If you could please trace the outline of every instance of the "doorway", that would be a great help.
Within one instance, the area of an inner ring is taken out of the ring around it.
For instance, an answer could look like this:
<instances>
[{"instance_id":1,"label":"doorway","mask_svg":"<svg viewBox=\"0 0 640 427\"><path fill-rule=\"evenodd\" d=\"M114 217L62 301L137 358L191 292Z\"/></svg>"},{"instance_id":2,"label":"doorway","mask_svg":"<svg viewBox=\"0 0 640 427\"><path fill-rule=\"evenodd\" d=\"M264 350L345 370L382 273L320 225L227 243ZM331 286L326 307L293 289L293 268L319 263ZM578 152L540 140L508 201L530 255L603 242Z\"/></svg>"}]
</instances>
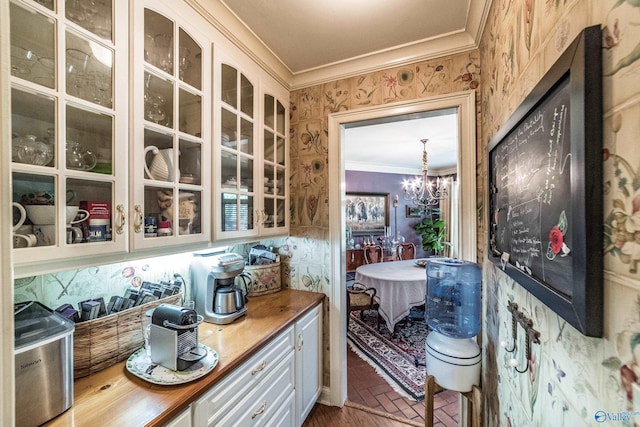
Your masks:
<instances>
[{"instance_id":1,"label":"doorway","mask_svg":"<svg viewBox=\"0 0 640 427\"><path fill-rule=\"evenodd\" d=\"M330 389L326 399L332 406L343 406L347 396L346 353L346 317L344 313L346 302L346 294L342 279L345 275L345 160L344 133L347 124L410 114L417 114L431 111L455 108L458 113L459 138L458 157L459 201L459 234L465 238L460 241L459 259L476 261L476 167L475 92L466 91L440 96L390 104L330 115L328 124L329 166L329 230L331 245L331 275L332 283L330 299L332 306L329 311L330 349Z\"/></svg>"}]
</instances>

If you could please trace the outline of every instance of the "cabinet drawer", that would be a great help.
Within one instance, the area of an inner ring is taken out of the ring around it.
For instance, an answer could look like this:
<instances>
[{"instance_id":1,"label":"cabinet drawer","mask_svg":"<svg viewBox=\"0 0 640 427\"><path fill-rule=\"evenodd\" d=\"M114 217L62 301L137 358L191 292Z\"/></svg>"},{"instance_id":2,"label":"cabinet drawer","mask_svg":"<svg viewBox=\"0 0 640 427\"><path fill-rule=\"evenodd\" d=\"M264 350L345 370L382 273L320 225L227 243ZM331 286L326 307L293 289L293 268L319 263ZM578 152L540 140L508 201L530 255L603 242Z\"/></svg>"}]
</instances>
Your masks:
<instances>
[{"instance_id":1,"label":"cabinet drawer","mask_svg":"<svg viewBox=\"0 0 640 427\"><path fill-rule=\"evenodd\" d=\"M219 412L228 412L255 387L274 370L280 361L293 354L294 338L294 331L292 326L270 342L257 353L230 374L199 399L195 402L194 425L205 425L201 421L209 419L212 414Z\"/></svg>"},{"instance_id":2,"label":"cabinet drawer","mask_svg":"<svg viewBox=\"0 0 640 427\"><path fill-rule=\"evenodd\" d=\"M204 413L198 405L194 415L194 425L221 426L263 426L275 415L279 415L280 409L283 404L288 398L292 397L294 392L295 374L293 353L289 352L285 359L272 369L256 387L248 390L247 394L239 396L241 400L234 405L226 405L218 411ZM233 395L223 392L218 395L223 400L228 400Z\"/></svg>"},{"instance_id":3,"label":"cabinet drawer","mask_svg":"<svg viewBox=\"0 0 640 427\"><path fill-rule=\"evenodd\" d=\"M290 394L275 412L277 413L271 417L265 427L295 427L296 416L295 413L295 392L292 391Z\"/></svg>"}]
</instances>

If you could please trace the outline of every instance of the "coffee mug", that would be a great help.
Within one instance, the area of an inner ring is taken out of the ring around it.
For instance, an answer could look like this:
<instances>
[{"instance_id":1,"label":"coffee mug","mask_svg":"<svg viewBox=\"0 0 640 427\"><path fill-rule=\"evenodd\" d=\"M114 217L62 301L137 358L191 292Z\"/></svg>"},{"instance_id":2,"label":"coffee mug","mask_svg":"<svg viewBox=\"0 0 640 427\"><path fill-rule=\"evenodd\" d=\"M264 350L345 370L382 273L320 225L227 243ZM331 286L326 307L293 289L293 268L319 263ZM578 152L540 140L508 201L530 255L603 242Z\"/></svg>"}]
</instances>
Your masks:
<instances>
[{"instance_id":1,"label":"coffee mug","mask_svg":"<svg viewBox=\"0 0 640 427\"><path fill-rule=\"evenodd\" d=\"M17 223L13 225L13 229L12 229L14 232L18 230L24 223L27 217L27 214L25 209L20 203L14 202L12 204L20 213L20 218Z\"/></svg>"},{"instance_id":2,"label":"coffee mug","mask_svg":"<svg viewBox=\"0 0 640 427\"><path fill-rule=\"evenodd\" d=\"M68 206L67 209L67 216L68 224L76 224L80 223L89 219L90 215L89 211L88 211L84 209L77 209L76 213L73 218L69 221L69 213L70 208L73 211L76 207L72 206ZM79 215L83 216L78 219L73 219L78 217Z\"/></svg>"},{"instance_id":3,"label":"coffee mug","mask_svg":"<svg viewBox=\"0 0 640 427\"><path fill-rule=\"evenodd\" d=\"M66 236L67 244L80 243L84 240L84 235L82 229L78 227L67 226L66 231Z\"/></svg>"},{"instance_id":4,"label":"coffee mug","mask_svg":"<svg viewBox=\"0 0 640 427\"><path fill-rule=\"evenodd\" d=\"M38 241L36 235L32 234L22 234L14 233L13 238L13 247L16 248L32 247L37 245Z\"/></svg>"}]
</instances>

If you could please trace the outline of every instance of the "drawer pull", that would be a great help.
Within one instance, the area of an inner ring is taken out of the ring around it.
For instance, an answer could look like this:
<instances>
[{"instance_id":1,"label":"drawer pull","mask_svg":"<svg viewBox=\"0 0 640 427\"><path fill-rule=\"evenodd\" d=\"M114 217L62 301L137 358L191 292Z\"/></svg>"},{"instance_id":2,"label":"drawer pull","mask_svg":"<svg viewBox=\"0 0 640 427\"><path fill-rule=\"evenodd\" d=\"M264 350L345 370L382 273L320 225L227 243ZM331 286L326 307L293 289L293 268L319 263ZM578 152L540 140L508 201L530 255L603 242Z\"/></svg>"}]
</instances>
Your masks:
<instances>
[{"instance_id":1,"label":"drawer pull","mask_svg":"<svg viewBox=\"0 0 640 427\"><path fill-rule=\"evenodd\" d=\"M253 369L251 373L252 376L257 374L263 370L265 369L266 365L266 361L263 360L261 364L256 368Z\"/></svg>"},{"instance_id":2,"label":"drawer pull","mask_svg":"<svg viewBox=\"0 0 640 427\"><path fill-rule=\"evenodd\" d=\"M251 418L254 419L265 411L267 403L268 402L264 401L259 409L252 414Z\"/></svg>"}]
</instances>

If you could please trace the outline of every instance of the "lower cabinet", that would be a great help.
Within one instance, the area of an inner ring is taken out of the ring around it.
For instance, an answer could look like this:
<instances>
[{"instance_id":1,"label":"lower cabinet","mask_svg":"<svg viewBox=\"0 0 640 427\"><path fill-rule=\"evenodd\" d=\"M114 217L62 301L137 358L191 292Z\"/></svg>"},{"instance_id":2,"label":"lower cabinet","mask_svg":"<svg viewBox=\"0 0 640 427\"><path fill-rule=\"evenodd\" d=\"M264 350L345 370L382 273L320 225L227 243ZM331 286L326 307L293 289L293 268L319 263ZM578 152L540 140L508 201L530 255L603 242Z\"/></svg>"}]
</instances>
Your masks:
<instances>
[{"instance_id":1,"label":"lower cabinet","mask_svg":"<svg viewBox=\"0 0 640 427\"><path fill-rule=\"evenodd\" d=\"M322 366L321 362L322 348L322 305L318 305L312 310L297 321L295 325L296 345L295 349L296 367L296 401L297 425L301 425L304 421L312 409L320 394L322 382Z\"/></svg>"},{"instance_id":2,"label":"lower cabinet","mask_svg":"<svg viewBox=\"0 0 640 427\"><path fill-rule=\"evenodd\" d=\"M192 427L191 416L191 407L186 408L183 412L174 418L165 425L165 427Z\"/></svg>"},{"instance_id":3,"label":"lower cabinet","mask_svg":"<svg viewBox=\"0 0 640 427\"><path fill-rule=\"evenodd\" d=\"M321 304L302 317L292 326L273 339L247 361L217 384L191 405L192 426L278 426L297 427L301 425L319 396L321 384Z\"/></svg>"}]
</instances>

